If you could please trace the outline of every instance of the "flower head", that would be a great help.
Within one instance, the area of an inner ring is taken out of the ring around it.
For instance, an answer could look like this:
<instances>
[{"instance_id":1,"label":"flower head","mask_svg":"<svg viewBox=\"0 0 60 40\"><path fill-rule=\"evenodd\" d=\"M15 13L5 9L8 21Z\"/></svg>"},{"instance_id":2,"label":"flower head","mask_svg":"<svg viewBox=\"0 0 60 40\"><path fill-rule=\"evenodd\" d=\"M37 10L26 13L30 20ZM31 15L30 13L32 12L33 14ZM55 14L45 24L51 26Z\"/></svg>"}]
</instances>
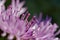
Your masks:
<instances>
[{"instance_id":1,"label":"flower head","mask_svg":"<svg viewBox=\"0 0 60 40\"><path fill-rule=\"evenodd\" d=\"M28 19L29 15L30 17L30 13L27 12L29 11L26 12L27 9L28 8L24 7L23 6L25 2L23 1L24 2L19 2L19 0L14 1L16 0L12 0L11 6L10 4L6 10L5 9L5 5L4 7L5 0L2 0L0 3L0 29L5 33L1 34L3 37L6 36L7 32L9 34L8 39L9 40L13 40L14 36L16 37L16 40L58 40L58 38L55 38L55 36L54 32L56 31L57 27L58 27L56 23L52 24L51 21L52 20L48 18L44 21L41 21L41 15L39 19L37 19L34 15L33 17L29 22Z\"/></svg>"}]
</instances>

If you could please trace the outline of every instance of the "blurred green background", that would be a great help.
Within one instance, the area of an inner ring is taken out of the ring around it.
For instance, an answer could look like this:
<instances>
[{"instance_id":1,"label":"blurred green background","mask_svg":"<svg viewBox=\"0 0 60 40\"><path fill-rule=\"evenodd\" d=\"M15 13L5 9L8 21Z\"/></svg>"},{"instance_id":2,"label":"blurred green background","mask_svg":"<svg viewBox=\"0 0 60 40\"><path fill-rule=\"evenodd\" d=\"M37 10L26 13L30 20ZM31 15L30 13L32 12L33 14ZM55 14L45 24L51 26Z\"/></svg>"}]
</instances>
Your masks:
<instances>
[{"instance_id":1,"label":"blurred green background","mask_svg":"<svg viewBox=\"0 0 60 40\"><path fill-rule=\"evenodd\" d=\"M29 13L30 11L31 17L36 14L37 15L39 15L40 12L42 12L44 17L47 15L51 17L52 17L52 22L54 22L58 24L60 28L60 0L25 0L26 2L26 4L25 4L28 8ZM11 0L7 0L5 4L5 5L7 9L7 4L8 6L11 2ZM5 40L5 38L0 37L0 40ZM21 0L21 1L22 1L23 0Z\"/></svg>"},{"instance_id":2,"label":"blurred green background","mask_svg":"<svg viewBox=\"0 0 60 40\"><path fill-rule=\"evenodd\" d=\"M60 0L26 0L26 4L30 13L33 15L36 13L37 14L39 14L41 11L43 14L43 16L49 15L48 16L52 17L53 20L51 21L56 22L60 27Z\"/></svg>"}]
</instances>

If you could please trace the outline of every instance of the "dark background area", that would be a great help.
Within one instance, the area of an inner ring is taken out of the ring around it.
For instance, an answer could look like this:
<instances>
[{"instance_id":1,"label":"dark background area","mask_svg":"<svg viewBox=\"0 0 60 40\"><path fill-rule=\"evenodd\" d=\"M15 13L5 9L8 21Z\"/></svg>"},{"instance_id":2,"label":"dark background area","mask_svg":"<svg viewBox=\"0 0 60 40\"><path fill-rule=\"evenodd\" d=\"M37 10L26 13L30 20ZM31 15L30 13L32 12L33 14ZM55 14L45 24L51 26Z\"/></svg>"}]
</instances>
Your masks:
<instances>
[{"instance_id":1,"label":"dark background area","mask_svg":"<svg viewBox=\"0 0 60 40\"><path fill-rule=\"evenodd\" d=\"M37 15L38 16L41 11L43 14L43 18L45 18L47 14L49 17L52 17L52 21L54 24L54 22L58 24L58 25L60 29L60 0L25 0L27 2L25 4L28 8L29 13L30 11L31 16L30 17L34 16L32 15ZM6 8L8 7L7 4L8 6L11 2L11 0L7 0L5 4ZM0 40L5 40L5 38L0 37ZM21 0L21 1L22 1L23 0Z\"/></svg>"}]
</instances>

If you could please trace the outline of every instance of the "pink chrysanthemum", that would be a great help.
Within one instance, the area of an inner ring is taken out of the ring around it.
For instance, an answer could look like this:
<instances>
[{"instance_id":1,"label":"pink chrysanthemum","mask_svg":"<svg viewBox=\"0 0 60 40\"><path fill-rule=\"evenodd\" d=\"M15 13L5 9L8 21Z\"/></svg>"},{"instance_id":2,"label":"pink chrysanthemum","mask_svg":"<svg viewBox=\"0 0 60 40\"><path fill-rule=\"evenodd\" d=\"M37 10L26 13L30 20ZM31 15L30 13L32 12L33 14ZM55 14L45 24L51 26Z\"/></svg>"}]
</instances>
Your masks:
<instances>
[{"instance_id":1,"label":"pink chrysanthemum","mask_svg":"<svg viewBox=\"0 0 60 40\"><path fill-rule=\"evenodd\" d=\"M8 34L8 40L13 40L14 37L16 37L16 40L59 40L59 38L55 38L55 34L56 35L59 33L54 34L55 30L56 32L57 27L58 27L56 23L52 24L51 21L51 19L46 19L45 21L41 21L41 18L39 18L39 20L35 18L37 17L33 16L33 18L29 21L28 22L28 18L30 15L27 10L27 12L24 12L28 9L26 7L24 8L23 9L24 1L23 2L19 2L19 0L14 1L16 0L12 0L12 4L5 10L5 5L4 7L5 0L1 0L3 1L0 1L0 28L4 33L0 35L4 37L4 35L5 37L8 32L9 36ZM20 16L21 16L21 17L20 18ZM40 15L40 17L41 17L41 16ZM60 31L59 30L59 32L60 32Z\"/></svg>"}]
</instances>

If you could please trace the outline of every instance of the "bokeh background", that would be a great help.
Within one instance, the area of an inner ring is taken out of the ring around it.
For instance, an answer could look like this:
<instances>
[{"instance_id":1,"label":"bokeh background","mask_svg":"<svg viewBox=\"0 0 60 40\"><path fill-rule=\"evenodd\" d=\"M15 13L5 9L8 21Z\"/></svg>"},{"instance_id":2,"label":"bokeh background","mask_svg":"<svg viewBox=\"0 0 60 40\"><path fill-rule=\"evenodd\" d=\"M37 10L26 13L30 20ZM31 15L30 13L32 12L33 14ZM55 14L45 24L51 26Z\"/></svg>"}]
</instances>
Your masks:
<instances>
[{"instance_id":1,"label":"bokeh background","mask_svg":"<svg viewBox=\"0 0 60 40\"><path fill-rule=\"evenodd\" d=\"M52 17L52 23L54 23L54 22L58 24L59 26L58 30L59 28L60 30L60 0L28 0L24 0L25 2L26 1L25 6L29 7L28 8L28 12L29 11L31 15L30 18L34 15L38 16L40 13L41 11L43 14L43 18L45 18L47 14L49 17ZM7 0L5 4L6 8L7 8L10 3L11 5L11 0ZM0 40L6 40L5 36L4 38L0 37ZM22 0L19 1L24 1Z\"/></svg>"}]
</instances>

